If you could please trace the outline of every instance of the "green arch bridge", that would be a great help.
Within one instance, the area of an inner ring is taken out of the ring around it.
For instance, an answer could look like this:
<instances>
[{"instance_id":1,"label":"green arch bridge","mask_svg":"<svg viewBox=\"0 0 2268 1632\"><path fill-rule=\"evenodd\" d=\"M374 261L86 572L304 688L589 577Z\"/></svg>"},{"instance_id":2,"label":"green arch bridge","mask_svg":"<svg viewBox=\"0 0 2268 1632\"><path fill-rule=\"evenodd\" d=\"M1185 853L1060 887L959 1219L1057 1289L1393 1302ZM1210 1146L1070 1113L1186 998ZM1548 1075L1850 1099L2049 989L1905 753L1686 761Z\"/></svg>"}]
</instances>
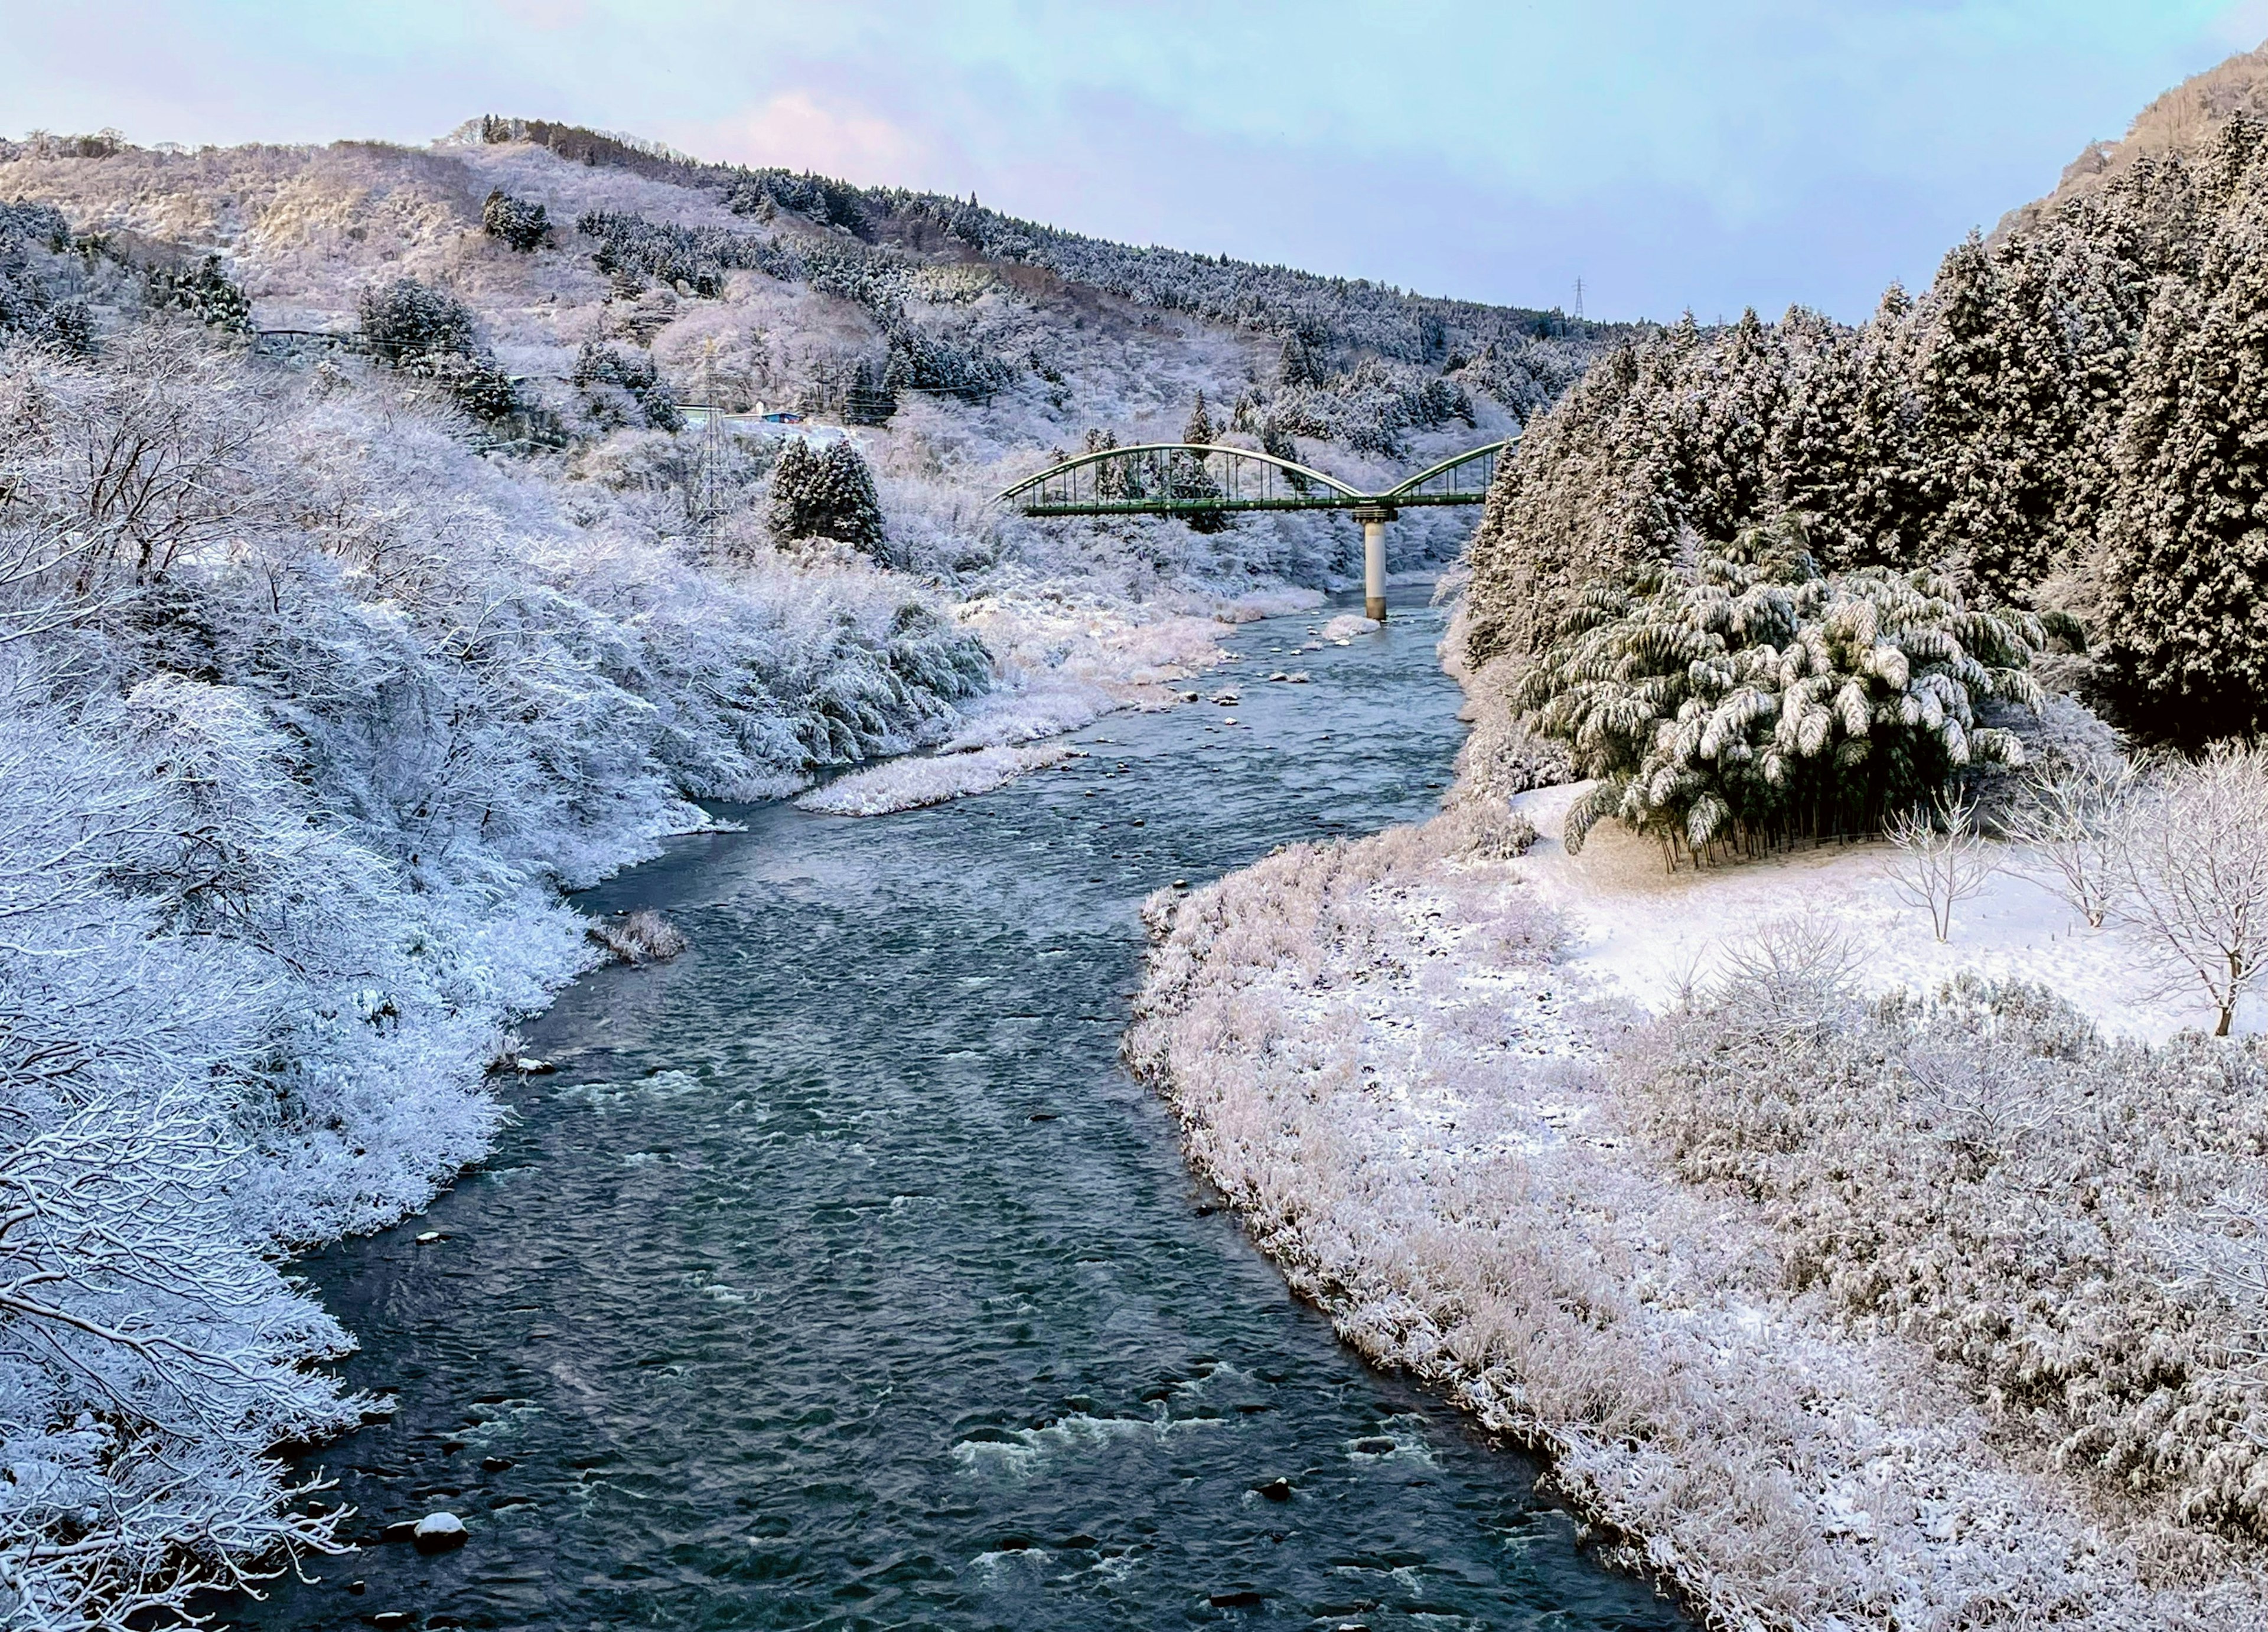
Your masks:
<instances>
[{"instance_id":1,"label":"green arch bridge","mask_svg":"<svg viewBox=\"0 0 2268 1632\"><path fill-rule=\"evenodd\" d=\"M1032 517L1147 515L1216 517L1247 511L1343 510L1351 512L1365 529L1366 614L1382 621L1385 615L1385 528L1404 508L1478 504L1484 500L1499 459L1517 438L1506 438L1454 455L1381 492L1366 493L1328 474L1263 452L1233 447L1184 444L1138 445L1091 451L1017 482L1003 490L998 499Z\"/></svg>"}]
</instances>

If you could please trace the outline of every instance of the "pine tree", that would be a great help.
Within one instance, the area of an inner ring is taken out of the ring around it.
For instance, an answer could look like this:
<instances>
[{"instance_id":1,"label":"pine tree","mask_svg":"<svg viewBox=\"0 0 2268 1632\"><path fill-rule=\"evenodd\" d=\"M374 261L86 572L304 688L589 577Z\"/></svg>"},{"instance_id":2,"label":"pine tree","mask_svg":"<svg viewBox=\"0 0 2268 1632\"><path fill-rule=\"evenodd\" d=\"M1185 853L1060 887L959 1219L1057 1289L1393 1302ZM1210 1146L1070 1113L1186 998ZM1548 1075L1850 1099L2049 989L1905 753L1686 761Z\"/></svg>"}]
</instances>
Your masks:
<instances>
[{"instance_id":1,"label":"pine tree","mask_svg":"<svg viewBox=\"0 0 2268 1632\"><path fill-rule=\"evenodd\" d=\"M547 208L541 202L522 199L494 188L483 202L482 230L489 235L499 239L518 253L530 253L541 246L549 231Z\"/></svg>"},{"instance_id":2,"label":"pine tree","mask_svg":"<svg viewBox=\"0 0 2268 1632\"><path fill-rule=\"evenodd\" d=\"M1312 386L1320 383L1321 376L1307 345L1297 333L1285 336L1279 357L1278 374L1279 383L1286 388Z\"/></svg>"},{"instance_id":3,"label":"pine tree","mask_svg":"<svg viewBox=\"0 0 2268 1632\"><path fill-rule=\"evenodd\" d=\"M2260 254L2268 209L2255 203L2220 232L2194 286L2174 285L2160 296L2143 332L2117 447L2117 497L2105 520L2098 613L2106 686L2127 722L2149 735L2191 743L2268 725L2268 264Z\"/></svg>"},{"instance_id":4,"label":"pine tree","mask_svg":"<svg viewBox=\"0 0 2268 1632\"><path fill-rule=\"evenodd\" d=\"M1748 309L1727 337L1700 357L1701 388L1684 396L1694 406L1684 450L1681 522L1708 538L1729 538L1764 519L1769 500L1769 453L1783 410L1793 370L1782 334L1764 325L1753 309Z\"/></svg>"},{"instance_id":5,"label":"pine tree","mask_svg":"<svg viewBox=\"0 0 2268 1632\"><path fill-rule=\"evenodd\" d=\"M1177 452L1171 454L1167 475L1172 497L1182 500L1204 500L1219 497L1220 490L1200 454ZM1203 392L1199 391L1182 434L1182 443L1197 447L1210 447L1215 445L1217 433L1209 415ZM1201 510L1185 513L1183 518L1192 531L1208 534L1225 531L1231 524L1228 513L1216 510Z\"/></svg>"},{"instance_id":6,"label":"pine tree","mask_svg":"<svg viewBox=\"0 0 2268 1632\"><path fill-rule=\"evenodd\" d=\"M886 529L872 474L857 448L847 440L833 441L821 454L801 437L790 437L773 469L768 526L776 541L785 544L813 537L843 542L881 560L887 554Z\"/></svg>"},{"instance_id":7,"label":"pine tree","mask_svg":"<svg viewBox=\"0 0 2268 1632\"><path fill-rule=\"evenodd\" d=\"M1210 417L1204 393L1200 390L1197 394L1191 414L1186 423L1182 438L1185 444L1200 446L1212 446L1216 438L1216 430Z\"/></svg>"},{"instance_id":8,"label":"pine tree","mask_svg":"<svg viewBox=\"0 0 2268 1632\"><path fill-rule=\"evenodd\" d=\"M1831 571L1873 565L1898 566L1912 562L1917 518L1911 466L1911 411L1905 378L1905 323L1911 304L1894 283L1872 321L1855 330L1844 330L1813 314L1792 312L1786 322L1793 379L1770 454L1771 491L1766 511L1797 521L1822 566Z\"/></svg>"},{"instance_id":9,"label":"pine tree","mask_svg":"<svg viewBox=\"0 0 2268 1632\"><path fill-rule=\"evenodd\" d=\"M357 301L358 330L364 345L400 372L433 381L460 408L475 418L494 421L511 415L522 407L517 388L490 350L479 342L471 310L453 296L408 276L362 290Z\"/></svg>"},{"instance_id":10,"label":"pine tree","mask_svg":"<svg viewBox=\"0 0 2268 1632\"><path fill-rule=\"evenodd\" d=\"M1974 232L1947 256L1930 297L1931 319L1919 357L1921 483L1926 514L1920 546L1926 559L1960 567L1982 593L1995 599L2021 598L2049 574L2059 553L2055 528L2074 436L2069 419L2057 320L2041 266L2029 244L2019 240L1988 248Z\"/></svg>"}]
</instances>

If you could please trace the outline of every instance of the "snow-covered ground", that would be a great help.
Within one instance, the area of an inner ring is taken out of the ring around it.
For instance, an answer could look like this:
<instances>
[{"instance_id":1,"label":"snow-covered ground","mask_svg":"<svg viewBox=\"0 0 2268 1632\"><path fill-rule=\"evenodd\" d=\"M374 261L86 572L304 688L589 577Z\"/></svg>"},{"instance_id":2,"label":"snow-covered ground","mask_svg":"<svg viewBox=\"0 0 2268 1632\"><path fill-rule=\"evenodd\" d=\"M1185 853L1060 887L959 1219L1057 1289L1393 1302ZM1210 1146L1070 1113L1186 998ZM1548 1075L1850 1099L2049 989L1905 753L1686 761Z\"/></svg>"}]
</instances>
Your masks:
<instances>
[{"instance_id":1,"label":"snow-covered ground","mask_svg":"<svg viewBox=\"0 0 2268 1632\"><path fill-rule=\"evenodd\" d=\"M1852 1323L1822 1290L1790 1284L1780 1217L1733 1189L1681 1181L1609 1064L1631 1037L1631 996L1661 997L1690 961L1750 920L1803 898L1886 934L1900 927L1873 901L1864 852L1771 864L1685 881L1646 875L1646 849L1606 842L1572 864L1553 847L1528 863L1476 860L1469 813L1455 809L1430 824L1354 842L1297 847L1178 902L1162 893L1148 908L1160 935L1128 1054L1181 1115L1192 1162L1231 1197L1260 1245L1366 1356L1428 1378L1492 1427L1550 1452L1553 1480L1631 1565L1666 1575L1715 1623L1748 1628L1956 1628L1985 1615L2076 1628L2257 1628L2268 1615L2268 1584L2255 1554L2147 1499L2128 1503L2059 1461L2023 1414L1998 1407L1925 1344ZM2015 956L2040 915L2010 899L1999 929L1977 913L1975 946ZM2099 993L2112 993L2117 955L2085 958ZM1920 976L1946 953L1897 953Z\"/></svg>"},{"instance_id":2,"label":"snow-covered ground","mask_svg":"<svg viewBox=\"0 0 2268 1632\"><path fill-rule=\"evenodd\" d=\"M1714 980L1730 952L1772 923L1811 914L1825 921L1864 953L1858 976L1869 989L1930 991L1961 973L2043 983L2110 1034L2158 1042L2185 1028L2211 1030L2218 1016L2193 980L2168 979L2146 939L2117 926L2092 929L2050 890L2035 859L2017 846L1987 842L1995 869L1979 896L1955 905L1948 940L1937 942L1927 911L1899 897L1889 872L1893 852L1881 842L1803 848L1732 865L1668 871L1660 847L1607 821L1597 827L1579 856L1568 856L1559 837L1566 811L1589 783L1534 790L1512 800L1540 834L1521 871L1528 886L1562 915L1574 939L1562 967L1594 978L1653 1011L1667 1006L1685 985ZM2268 1017L2257 994L2239 1006L2235 1030L2257 1033Z\"/></svg>"}]
</instances>

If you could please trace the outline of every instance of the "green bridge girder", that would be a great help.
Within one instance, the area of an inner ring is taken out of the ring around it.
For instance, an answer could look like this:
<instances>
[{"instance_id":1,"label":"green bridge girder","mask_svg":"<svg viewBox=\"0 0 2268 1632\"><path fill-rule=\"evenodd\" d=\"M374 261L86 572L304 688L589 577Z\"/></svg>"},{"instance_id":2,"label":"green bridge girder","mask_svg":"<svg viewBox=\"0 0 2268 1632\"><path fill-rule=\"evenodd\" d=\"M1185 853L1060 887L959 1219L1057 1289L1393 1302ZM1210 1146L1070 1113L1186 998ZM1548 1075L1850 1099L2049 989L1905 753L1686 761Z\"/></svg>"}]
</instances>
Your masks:
<instances>
[{"instance_id":1,"label":"green bridge girder","mask_svg":"<svg viewBox=\"0 0 2268 1632\"><path fill-rule=\"evenodd\" d=\"M1517 438L1506 438L1444 459L1385 492L1365 493L1323 472L1265 453L1241 448L1191 444L1136 445L1087 452L1012 483L998 498L1030 517L1219 514L1224 512L1342 510L1389 518L1402 508L1476 504L1484 502L1499 458Z\"/></svg>"}]
</instances>

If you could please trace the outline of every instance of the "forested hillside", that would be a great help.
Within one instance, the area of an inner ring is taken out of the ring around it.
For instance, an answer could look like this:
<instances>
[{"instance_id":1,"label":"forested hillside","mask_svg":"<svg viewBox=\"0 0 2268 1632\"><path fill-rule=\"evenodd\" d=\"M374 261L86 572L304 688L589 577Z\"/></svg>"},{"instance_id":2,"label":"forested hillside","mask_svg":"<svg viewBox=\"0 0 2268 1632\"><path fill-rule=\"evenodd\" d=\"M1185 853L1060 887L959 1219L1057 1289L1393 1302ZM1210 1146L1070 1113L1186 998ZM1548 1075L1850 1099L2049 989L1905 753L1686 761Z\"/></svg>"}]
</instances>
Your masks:
<instances>
[{"instance_id":1,"label":"forested hillside","mask_svg":"<svg viewBox=\"0 0 2268 1632\"><path fill-rule=\"evenodd\" d=\"M2073 677L2090 698L2140 737L2194 741L2259 728L2268 702L2268 538L2257 511L2268 475L2260 445L2268 365L2268 277L2259 248L2268 223L2268 163L2262 121L2242 107L2181 143L2144 140L1990 242L1975 235L1949 252L1931 286L1913 299L1894 287L1874 318L1852 329L1800 310L1706 334L1688 323L1614 350L1556 410L1538 419L1499 480L1474 547L1472 656L1537 651L1554 639L1587 587L1656 562L1685 560L1762 526L1807 549L1823 570L1941 569L1967 599L2036 609L2088 653Z\"/></svg>"}]
</instances>

